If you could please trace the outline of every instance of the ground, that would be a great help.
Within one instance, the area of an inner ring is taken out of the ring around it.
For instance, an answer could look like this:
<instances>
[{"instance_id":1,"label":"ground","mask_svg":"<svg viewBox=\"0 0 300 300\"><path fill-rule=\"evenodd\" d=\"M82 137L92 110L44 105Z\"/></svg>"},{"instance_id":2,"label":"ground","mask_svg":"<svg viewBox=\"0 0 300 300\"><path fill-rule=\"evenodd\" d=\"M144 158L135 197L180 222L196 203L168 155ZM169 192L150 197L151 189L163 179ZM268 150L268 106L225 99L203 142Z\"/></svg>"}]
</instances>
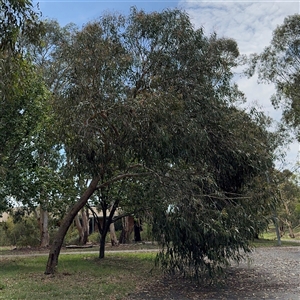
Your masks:
<instances>
[{"instance_id":1,"label":"ground","mask_svg":"<svg viewBox=\"0 0 300 300\"><path fill-rule=\"evenodd\" d=\"M139 282L139 289L124 298L123 300L173 300L206 299L213 300L228 299L233 300L244 299L259 300L263 299L300 300L300 246L293 247L264 247L255 249L248 259L238 265L233 263L227 272L227 277L223 284L210 286L206 286L180 278L168 277L154 277L149 274L148 280ZM140 251L155 251L158 245L124 245L119 247L107 247L107 251L133 252ZM26 256L37 255L37 252L32 249L24 249L13 251L16 255ZM41 250L39 255L44 255L48 250ZM77 248L71 253L81 253ZM69 248L62 251L70 252ZM90 254L98 250L95 248ZM0 255L4 257L9 255Z\"/></svg>"},{"instance_id":2,"label":"ground","mask_svg":"<svg viewBox=\"0 0 300 300\"><path fill-rule=\"evenodd\" d=\"M129 295L126 299L130 300L139 299L158 300L169 299L179 300L196 299L228 299L234 300L243 299L251 299L255 300L266 299L295 300L300 300L300 247L272 247L268 248L258 248L250 255L249 260L239 264L234 264L229 268L227 278L224 284L220 286L208 286L198 285L187 280L171 278L164 278L143 286L139 292Z\"/></svg>"}]
</instances>

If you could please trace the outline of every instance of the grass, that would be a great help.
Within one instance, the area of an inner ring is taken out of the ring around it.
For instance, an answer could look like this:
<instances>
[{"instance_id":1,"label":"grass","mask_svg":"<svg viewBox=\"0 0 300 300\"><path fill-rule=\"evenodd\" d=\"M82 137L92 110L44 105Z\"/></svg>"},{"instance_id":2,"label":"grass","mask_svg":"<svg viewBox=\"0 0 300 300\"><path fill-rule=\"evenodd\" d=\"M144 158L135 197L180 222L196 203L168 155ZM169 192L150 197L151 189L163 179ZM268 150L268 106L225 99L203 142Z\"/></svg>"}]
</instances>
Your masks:
<instances>
[{"instance_id":1,"label":"grass","mask_svg":"<svg viewBox=\"0 0 300 300\"><path fill-rule=\"evenodd\" d=\"M68 254L68 255L61 253L57 272L54 276L44 275L48 252L44 252L45 255L32 257L18 257L14 255L5 258L0 256L0 299L41 299L45 300L52 299L112 299L110 300L122 299L159 278L161 274L159 270L153 268L154 266L155 252L116 253L112 252L106 254L106 258L99 261L97 247L94 253ZM254 241L254 247L272 247L277 245L277 241L273 239L261 239ZM127 245L124 250L132 250L145 249L147 245ZM12 251L8 248L0 247L0 254L19 254L19 252ZM282 241L282 246L300 246L300 242L290 241ZM25 250L25 253L30 254L32 251ZM151 248L157 245L148 245Z\"/></svg>"},{"instance_id":2,"label":"grass","mask_svg":"<svg viewBox=\"0 0 300 300\"><path fill-rule=\"evenodd\" d=\"M275 228L272 224L267 231L260 235L260 239L254 241L254 246L257 247L269 247L278 246L277 237L276 233ZM281 246L285 247L294 246L300 246L300 226L299 226L294 229L295 238L290 238L288 232L286 231L284 235L281 238Z\"/></svg>"},{"instance_id":3,"label":"grass","mask_svg":"<svg viewBox=\"0 0 300 300\"><path fill-rule=\"evenodd\" d=\"M262 238L259 239L254 241L253 243L254 247L277 247L278 245L277 240L271 239L273 240ZM281 246L283 247L300 246L300 242L295 241L291 240L282 240L281 242Z\"/></svg>"},{"instance_id":4,"label":"grass","mask_svg":"<svg viewBox=\"0 0 300 300\"><path fill-rule=\"evenodd\" d=\"M97 254L83 254L61 255L59 261L58 271L54 276L44 275L47 256L20 258L13 257L2 259L0 257L0 299L41 299L45 300L50 299L121 299L145 284L151 275L159 274L159 270L153 269L155 253L113 253L108 255L104 260L97 260Z\"/></svg>"}]
</instances>

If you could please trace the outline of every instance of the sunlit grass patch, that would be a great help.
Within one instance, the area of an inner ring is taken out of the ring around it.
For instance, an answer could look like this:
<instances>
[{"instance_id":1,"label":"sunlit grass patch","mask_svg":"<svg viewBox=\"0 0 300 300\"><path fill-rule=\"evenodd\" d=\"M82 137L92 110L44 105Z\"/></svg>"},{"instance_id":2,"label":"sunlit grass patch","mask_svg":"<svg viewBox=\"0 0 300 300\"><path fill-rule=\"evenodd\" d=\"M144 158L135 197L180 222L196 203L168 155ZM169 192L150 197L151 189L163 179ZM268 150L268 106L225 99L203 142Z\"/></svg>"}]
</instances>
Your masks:
<instances>
[{"instance_id":1,"label":"sunlit grass patch","mask_svg":"<svg viewBox=\"0 0 300 300\"><path fill-rule=\"evenodd\" d=\"M94 254L84 254L60 255L57 272L54 276L43 274L46 265L47 257L7 258L0 261L0 299L89 299L121 299L135 290L141 285L148 281L150 277L160 273L157 269L153 272L155 253L118 253L108 254L104 260L99 260L96 253Z\"/></svg>"}]
</instances>

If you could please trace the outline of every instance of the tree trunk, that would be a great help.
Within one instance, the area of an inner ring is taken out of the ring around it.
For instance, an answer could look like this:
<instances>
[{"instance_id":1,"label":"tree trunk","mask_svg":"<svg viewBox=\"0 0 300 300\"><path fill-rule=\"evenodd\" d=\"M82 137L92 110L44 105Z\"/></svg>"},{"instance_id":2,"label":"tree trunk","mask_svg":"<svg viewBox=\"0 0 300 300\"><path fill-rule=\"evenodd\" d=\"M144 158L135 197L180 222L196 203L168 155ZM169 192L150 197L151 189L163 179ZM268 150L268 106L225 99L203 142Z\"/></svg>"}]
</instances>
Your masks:
<instances>
[{"instance_id":1,"label":"tree trunk","mask_svg":"<svg viewBox=\"0 0 300 300\"><path fill-rule=\"evenodd\" d=\"M119 241L121 245L122 244L130 243L130 235L132 232L134 227L133 220L131 216L127 216L122 219L123 226Z\"/></svg>"},{"instance_id":2,"label":"tree trunk","mask_svg":"<svg viewBox=\"0 0 300 300\"><path fill-rule=\"evenodd\" d=\"M41 205L40 207L40 229L41 239L40 246L41 248L45 248L49 247L49 239L48 222L48 211L43 209Z\"/></svg>"},{"instance_id":3,"label":"tree trunk","mask_svg":"<svg viewBox=\"0 0 300 300\"><path fill-rule=\"evenodd\" d=\"M89 227L87 214L84 208L82 208L81 213L81 221L80 218L79 213L77 214L75 218L75 222L77 229L79 233L79 243L80 245L84 245L87 243L88 239Z\"/></svg>"},{"instance_id":4,"label":"tree trunk","mask_svg":"<svg viewBox=\"0 0 300 300\"><path fill-rule=\"evenodd\" d=\"M291 222L287 219L286 218L285 222L288 227L289 231L289 235L291 238L295 238L295 235L294 235ZM289 218L291 215L291 213L289 209L288 204L285 200L284 203L284 204L286 212Z\"/></svg>"},{"instance_id":5,"label":"tree trunk","mask_svg":"<svg viewBox=\"0 0 300 300\"><path fill-rule=\"evenodd\" d=\"M105 233L104 230L100 237L100 246L99 255L99 259L103 259L105 255L105 245L107 230Z\"/></svg>"},{"instance_id":6,"label":"tree trunk","mask_svg":"<svg viewBox=\"0 0 300 300\"><path fill-rule=\"evenodd\" d=\"M87 202L90 197L94 192L97 188L97 185L100 179L98 176L93 179L88 187L81 197L71 208L66 215L62 221L59 229L55 237L49 253L49 255L46 267L45 274L54 274L56 267L58 263L58 259L63 242L65 236L67 232L75 217L82 208Z\"/></svg>"},{"instance_id":7,"label":"tree trunk","mask_svg":"<svg viewBox=\"0 0 300 300\"><path fill-rule=\"evenodd\" d=\"M292 228L291 222L286 219L286 223L288 227L289 231L289 234L290 238L295 238L295 235Z\"/></svg>"},{"instance_id":8,"label":"tree trunk","mask_svg":"<svg viewBox=\"0 0 300 300\"><path fill-rule=\"evenodd\" d=\"M134 234L135 242L141 242L141 233L140 235L141 227L140 220L135 220L134 223Z\"/></svg>"},{"instance_id":9,"label":"tree trunk","mask_svg":"<svg viewBox=\"0 0 300 300\"><path fill-rule=\"evenodd\" d=\"M84 208L82 210L82 223L84 232L83 241L84 245L88 242L89 228L89 220L88 209Z\"/></svg>"},{"instance_id":10,"label":"tree trunk","mask_svg":"<svg viewBox=\"0 0 300 300\"><path fill-rule=\"evenodd\" d=\"M78 231L79 236L78 243L79 245L83 245L84 232L83 227L81 223L79 213L75 216L75 219L74 217L76 227Z\"/></svg>"},{"instance_id":11,"label":"tree trunk","mask_svg":"<svg viewBox=\"0 0 300 300\"><path fill-rule=\"evenodd\" d=\"M115 227L114 223L111 223L109 227L110 233L111 242L112 246L118 246L119 244L116 234L115 229Z\"/></svg>"}]
</instances>

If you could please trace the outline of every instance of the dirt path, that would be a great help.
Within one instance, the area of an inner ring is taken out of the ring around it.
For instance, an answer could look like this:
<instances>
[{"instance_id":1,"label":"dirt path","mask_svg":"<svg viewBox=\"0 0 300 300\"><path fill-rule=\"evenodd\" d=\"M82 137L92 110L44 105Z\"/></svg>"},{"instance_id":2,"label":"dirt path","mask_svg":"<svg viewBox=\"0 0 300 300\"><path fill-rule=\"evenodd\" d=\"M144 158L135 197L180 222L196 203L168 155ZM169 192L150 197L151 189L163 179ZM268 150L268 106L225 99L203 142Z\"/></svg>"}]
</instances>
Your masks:
<instances>
[{"instance_id":1,"label":"dirt path","mask_svg":"<svg viewBox=\"0 0 300 300\"><path fill-rule=\"evenodd\" d=\"M247 299L259 300L263 299L300 300L300 247L273 247L271 248L258 248L251 254L249 262L244 262L239 265L232 265L228 271L228 277L224 286L214 287L209 287L197 286L189 281L185 281L181 279L167 278L143 287L141 291L135 294L130 295L127 299L169 300L206 299L228 299L232 300Z\"/></svg>"}]
</instances>

